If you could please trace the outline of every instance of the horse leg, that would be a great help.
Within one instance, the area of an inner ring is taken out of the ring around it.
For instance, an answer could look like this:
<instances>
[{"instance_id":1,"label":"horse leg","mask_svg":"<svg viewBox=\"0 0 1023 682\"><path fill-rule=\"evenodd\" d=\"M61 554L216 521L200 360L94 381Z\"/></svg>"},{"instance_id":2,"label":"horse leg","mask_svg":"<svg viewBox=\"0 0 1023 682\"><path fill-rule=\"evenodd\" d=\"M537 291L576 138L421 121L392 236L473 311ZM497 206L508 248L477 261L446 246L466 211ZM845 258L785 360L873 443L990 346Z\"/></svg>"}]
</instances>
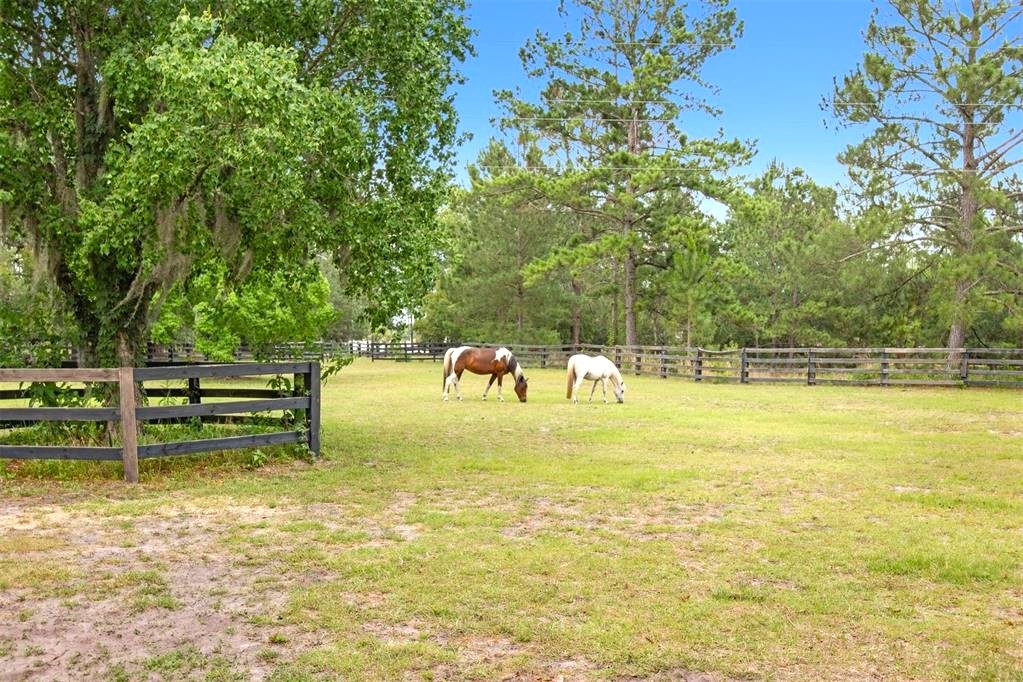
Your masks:
<instances>
[{"instance_id":1,"label":"horse leg","mask_svg":"<svg viewBox=\"0 0 1023 682\"><path fill-rule=\"evenodd\" d=\"M504 402L502 393L503 383L503 375L497 375L498 389L498 399L500 402Z\"/></svg>"},{"instance_id":2,"label":"horse leg","mask_svg":"<svg viewBox=\"0 0 1023 682\"><path fill-rule=\"evenodd\" d=\"M589 402L592 403L592 400L594 392L598 382L594 381L592 386L591 391L589 398Z\"/></svg>"},{"instance_id":3,"label":"horse leg","mask_svg":"<svg viewBox=\"0 0 1023 682\"><path fill-rule=\"evenodd\" d=\"M456 396L459 401L463 399L460 390L460 382L462 371L457 371L453 376L455 377L454 384L456 391Z\"/></svg>"},{"instance_id":4,"label":"horse leg","mask_svg":"<svg viewBox=\"0 0 1023 682\"><path fill-rule=\"evenodd\" d=\"M498 376L496 374L492 374L489 381L487 386L484 391L482 399L484 401L486 401L488 393L495 380Z\"/></svg>"},{"instance_id":5,"label":"horse leg","mask_svg":"<svg viewBox=\"0 0 1023 682\"><path fill-rule=\"evenodd\" d=\"M444 388L442 394L443 401L448 401L450 388L452 384L455 379L455 375L451 373L445 380L444 384Z\"/></svg>"},{"instance_id":6,"label":"horse leg","mask_svg":"<svg viewBox=\"0 0 1023 682\"><path fill-rule=\"evenodd\" d=\"M606 395L606 391L607 383L608 379L606 377L601 379L602 390L603 396L603 401L606 405L608 403Z\"/></svg>"}]
</instances>

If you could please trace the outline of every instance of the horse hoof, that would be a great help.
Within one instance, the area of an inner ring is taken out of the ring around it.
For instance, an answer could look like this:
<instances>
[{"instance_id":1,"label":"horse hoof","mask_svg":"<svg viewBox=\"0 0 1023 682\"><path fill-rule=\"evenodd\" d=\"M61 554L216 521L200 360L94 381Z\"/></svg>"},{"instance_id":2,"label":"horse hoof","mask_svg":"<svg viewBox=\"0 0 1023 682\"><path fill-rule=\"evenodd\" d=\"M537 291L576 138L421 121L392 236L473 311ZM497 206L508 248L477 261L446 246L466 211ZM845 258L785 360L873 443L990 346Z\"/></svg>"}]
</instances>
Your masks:
<instances>
[{"instance_id":1,"label":"horse hoof","mask_svg":"<svg viewBox=\"0 0 1023 682\"><path fill-rule=\"evenodd\" d=\"M443 396L442 399L445 402L449 401L447 396Z\"/></svg>"},{"instance_id":2,"label":"horse hoof","mask_svg":"<svg viewBox=\"0 0 1023 682\"><path fill-rule=\"evenodd\" d=\"M482 401L486 401L488 397L484 396L482 397Z\"/></svg>"}]
</instances>

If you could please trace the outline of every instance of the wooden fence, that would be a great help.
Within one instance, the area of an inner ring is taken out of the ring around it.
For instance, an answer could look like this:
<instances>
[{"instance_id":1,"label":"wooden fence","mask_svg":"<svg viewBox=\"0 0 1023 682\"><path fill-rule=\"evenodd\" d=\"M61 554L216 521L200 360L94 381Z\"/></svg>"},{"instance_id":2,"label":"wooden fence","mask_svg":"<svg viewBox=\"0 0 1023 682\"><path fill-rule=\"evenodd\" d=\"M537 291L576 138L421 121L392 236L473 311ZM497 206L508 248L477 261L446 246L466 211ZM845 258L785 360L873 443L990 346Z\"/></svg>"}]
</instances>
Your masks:
<instances>
[{"instance_id":1,"label":"wooden fence","mask_svg":"<svg viewBox=\"0 0 1023 682\"><path fill-rule=\"evenodd\" d=\"M951 352L944 348L746 348L719 351L665 346L607 346L586 344L556 346L508 344L508 348L526 365L539 368L564 367L570 355L580 352L606 355L626 374L663 377L679 377L708 382L833 384L838 385L993 386L1023 388L1023 349L962 348ZM441 360L446 349L458 344L349 342L347 352L377 360ZM500 344L466 343L470 345L496 347Z\"/></svg>"},{"instance_id":2,"label":"wooden fence","mask_svg":"<svg viewBox=\"0 0 1023 682\"><path fill-rule=\"evenodd\" d=\"M38 422L71 421L100 422L119 422L122 439L121 447L0 445L0 458L29 459L122 460L126 481L138 482L138 460L213 451L306 442L313 454L320 452L320 367L317 361L283 363L246 363L223 365L195 365L108 369L0 369L0 382L18 382L19 389L0 390L0 400L24 400L31 396L24 384L39 382L73 382L118 384L118 406L86 407L0 407L0 428L14 428ZM265 433L187 441L138 444L138 424L143 423L173 423L198 419L202 423L255 423L277 425L287 430ZM200 385L203 378L229 378L293 374L291 391L262 388L207 388ZM149 397L177 397L189 399L186 405L137 405L136 393ZM251 416L255 413L281 411L294 416L274 419ZM146 382L184 381L181 387L146 387ZM202 398L243 398L229 401L202 402ZM87 388L70 389L80 395L86 395Z\"/></svg>"}]
</instances>

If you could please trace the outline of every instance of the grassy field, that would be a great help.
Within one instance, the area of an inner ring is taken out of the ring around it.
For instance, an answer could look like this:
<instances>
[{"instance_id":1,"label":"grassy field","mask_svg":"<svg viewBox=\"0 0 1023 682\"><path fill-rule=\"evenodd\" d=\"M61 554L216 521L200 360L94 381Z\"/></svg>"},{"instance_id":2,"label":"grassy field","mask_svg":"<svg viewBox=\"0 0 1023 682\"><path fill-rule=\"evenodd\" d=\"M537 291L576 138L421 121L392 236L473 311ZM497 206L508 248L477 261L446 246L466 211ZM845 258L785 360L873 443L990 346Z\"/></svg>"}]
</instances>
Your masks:
<instances>
[{"instance_id":1,"label":"grassy field","mask_svg":"<svg viewBox=\"0 0 1023 682\"><path fill-rule=\"evenodd\" d=\"M1022 679L1023 665L1023 394L1008 391L736 386L629 377L626 404L568 405L562 372L531 370L529 403L478 401L485 379L465 376L465 402L440 403L440 366L358 362L324 387L324 459L313 463L285 457L255 469L252 455L143 463L141 487L122 485L116 465L0 464L0 677L143 679L632 679Z\"/></svg>"}]
</instances>

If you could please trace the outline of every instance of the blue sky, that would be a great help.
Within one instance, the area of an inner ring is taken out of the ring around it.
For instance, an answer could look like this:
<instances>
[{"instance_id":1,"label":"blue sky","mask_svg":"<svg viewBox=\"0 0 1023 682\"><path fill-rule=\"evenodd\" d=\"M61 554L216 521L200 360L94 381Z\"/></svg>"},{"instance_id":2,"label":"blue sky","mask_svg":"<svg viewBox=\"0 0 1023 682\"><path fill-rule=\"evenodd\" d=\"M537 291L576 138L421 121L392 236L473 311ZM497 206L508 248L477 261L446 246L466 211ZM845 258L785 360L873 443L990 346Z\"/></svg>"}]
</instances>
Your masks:
<instances>
[{"instance_id":1,"label":"blue sky","mask_svg":"<svg viewBox=\"0 0 1023 682\"><path fill-rule=\"evenodd\" d=\"M712 134L720 126L728 136L756 140L757 158L744 172L758 172L774 159L803 168L820 183L834 184L842 180L845 171L835 158L847 143L861 136L862 132L839 129L820 106L822 96L830 92L833 78L840 77L853 69L863 55L862 34L874 5L868 0L732 0L746 28L735 50L718 55L708 62L704 75L722 91L710 101L724 111L718 119L705 118L685 127L697 134ZM486 142L498 133L490 120L500 113L491 96L494 89L522 87L526 94L538 90L526 79L518 56L519 47L538 29L555 34L576 28L557 15L557 0L475 0L469 9L470 23L478 32L475 42L478 55L462 67L468 82L459 88L456 101L463 130L474 135L458 152L458 179L465 181L465 165L474 161Z\"/></svg>"}]
</instances>

